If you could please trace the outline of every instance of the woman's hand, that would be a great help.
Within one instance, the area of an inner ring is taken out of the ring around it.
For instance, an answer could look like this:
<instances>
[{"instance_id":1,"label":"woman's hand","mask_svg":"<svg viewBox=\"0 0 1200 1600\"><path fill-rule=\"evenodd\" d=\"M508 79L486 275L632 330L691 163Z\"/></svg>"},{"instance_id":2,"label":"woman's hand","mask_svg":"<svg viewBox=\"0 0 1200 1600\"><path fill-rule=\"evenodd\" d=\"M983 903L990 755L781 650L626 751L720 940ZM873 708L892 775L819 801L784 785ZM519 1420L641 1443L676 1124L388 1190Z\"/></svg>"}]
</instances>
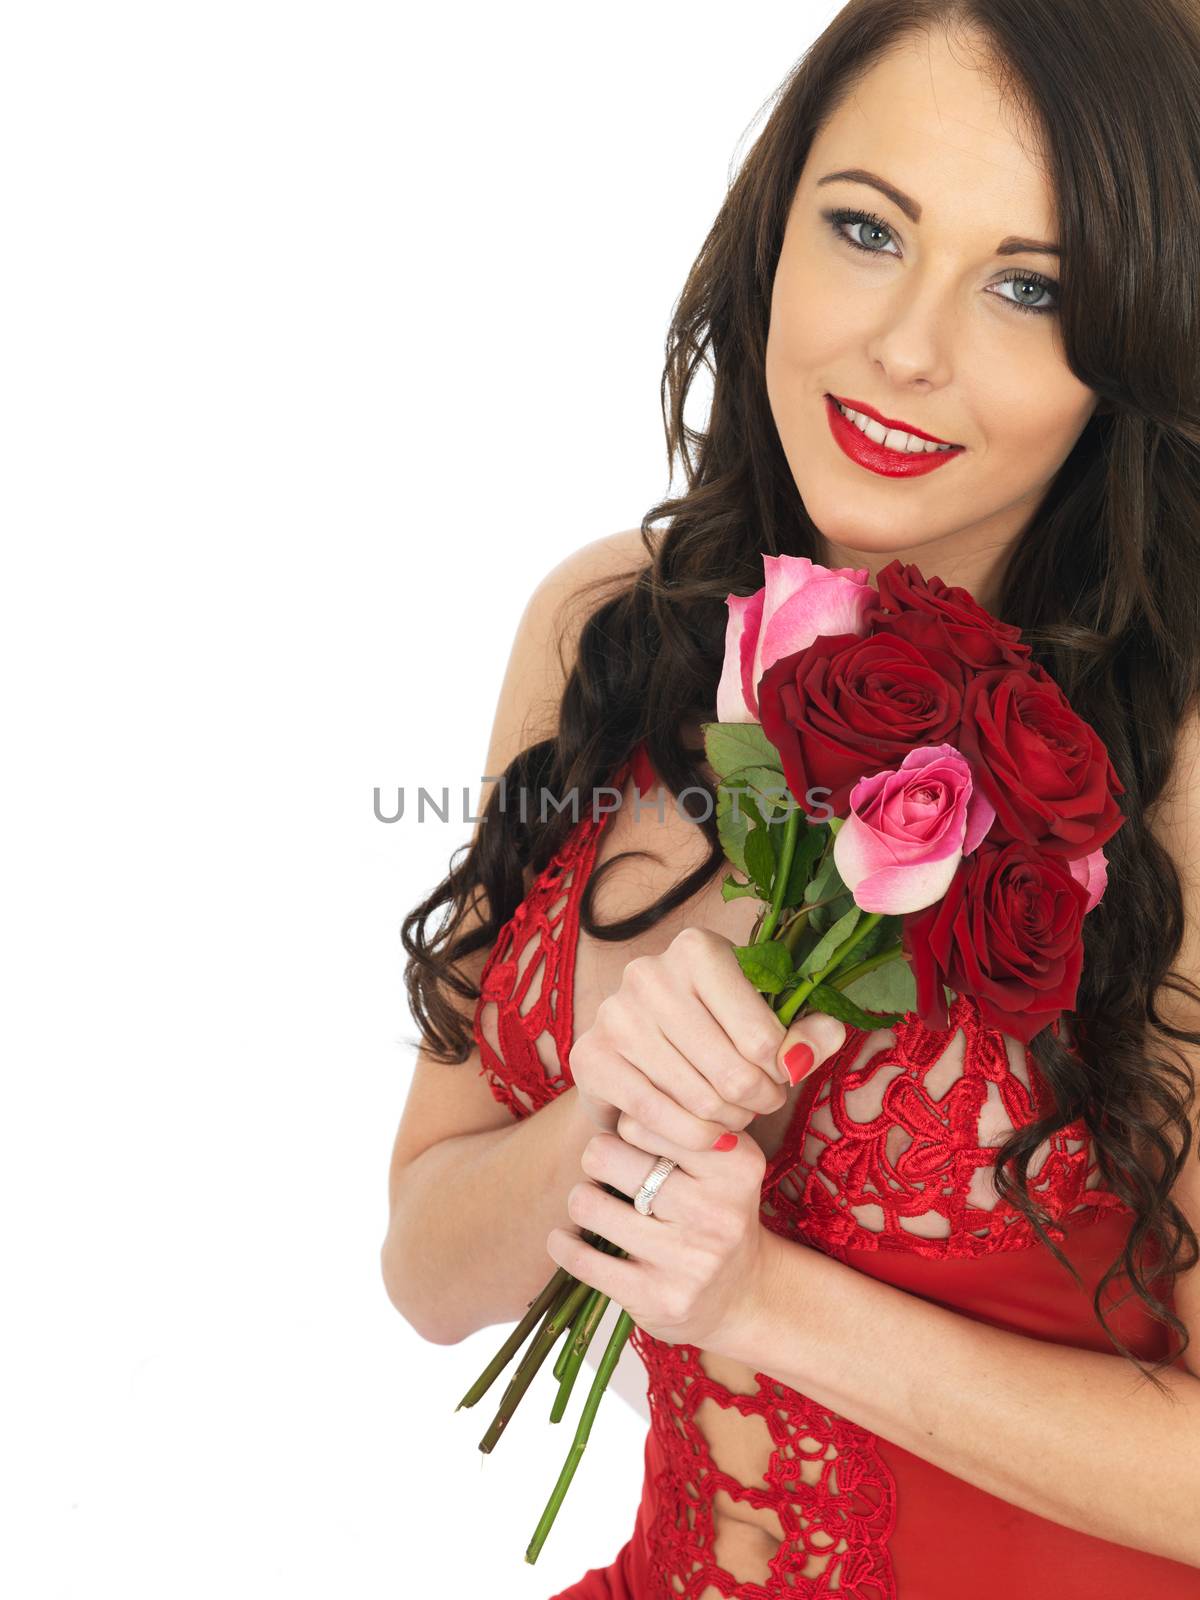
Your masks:
<instances>
[{"instance_id":1,"label":"woman's hand","mask_svg":"<svg viewBox=\"0 0 1200 1600\"><path fill-rule=\"evenodd\" d=\"M577 1038L568 1057L572 1078L586 1114L600 1127L611 1132L624 1112L662 1139L692 1151L707 1151L727 1131L740 1132L754 1117L781 1109L787 1098L783 1085L796 1082L813 1063L792 1057L790 1070L783 1057L808 1036L799 1023L787 1031L768 1003L743 974L730 940L711 930L690 927L681 932L661 955L636 957L625 966L619 988L601 1002L592 1026ZM824 1019L842 1032L842 1024Z\"/></svg>"},{"instance_id":2,"label":"woman's hand","mask_svg":"<svg viewBox=\"0 0 1200 1600\"><path fill-rule=\"evenodd\" d=\"M546 1244L553 1261L619 1303L648 1333L671 1342L716 1349L737 1318L764 1293L769 1271L769 1240L759 1215L766 1158L753 1138L737 1137L731 1147L712 1148L714 1128L743 1128L757 1114L778 1109L786 1099L780 1080L792 1076L781 1064L790 1053L797 1080L838 1049L847 1034L843 1023L822 1014L802 1018L787 1030L741 971L729 941L705 929L681 933L662 956L636 958L616 994L603 1002L594 1024L572 1050L571 1067L586 1108L603 1128L584 1148L580 1165L592 1181L576 1184L567 1197L571 1221L627 1251L627 1261L597 1251L574 1230L552 1229ZM678 1162L653 1201L653 1215L644 1217L602 1184L632 1198L661 1154Z\"/></svg>"}]
</instances>

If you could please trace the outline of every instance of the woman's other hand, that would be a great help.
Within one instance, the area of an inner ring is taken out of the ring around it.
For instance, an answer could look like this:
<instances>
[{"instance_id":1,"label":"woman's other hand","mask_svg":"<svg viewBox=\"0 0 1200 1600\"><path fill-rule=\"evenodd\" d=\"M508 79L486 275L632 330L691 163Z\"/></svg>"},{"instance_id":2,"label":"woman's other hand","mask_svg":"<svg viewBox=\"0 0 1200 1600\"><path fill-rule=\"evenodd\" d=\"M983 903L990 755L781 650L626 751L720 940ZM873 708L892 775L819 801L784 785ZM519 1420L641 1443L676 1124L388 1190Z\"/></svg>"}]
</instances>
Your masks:
<instances>
[{"instance_id":1,"label":"woman's other hand","mask_svg":"<svg viewBox=\"0 0 1200 1600\"><path fill-rule=\"evenodd\" d=\"M576 1039L568 1061L585 1113L603 1130L614 1131L623 1112L648 1134L689 1151L710 1151L723 1135L741 1132L755 1117L779 1110L787 1099L787 1087L834 1051L846 1037L843 1023L818 1013L785 1027L743 973L730 940L711 930L691 927L681 932L661 955L636 957L625 966L619 988L600 1003L593 1025Z\"/></svg>"}]
</instances>

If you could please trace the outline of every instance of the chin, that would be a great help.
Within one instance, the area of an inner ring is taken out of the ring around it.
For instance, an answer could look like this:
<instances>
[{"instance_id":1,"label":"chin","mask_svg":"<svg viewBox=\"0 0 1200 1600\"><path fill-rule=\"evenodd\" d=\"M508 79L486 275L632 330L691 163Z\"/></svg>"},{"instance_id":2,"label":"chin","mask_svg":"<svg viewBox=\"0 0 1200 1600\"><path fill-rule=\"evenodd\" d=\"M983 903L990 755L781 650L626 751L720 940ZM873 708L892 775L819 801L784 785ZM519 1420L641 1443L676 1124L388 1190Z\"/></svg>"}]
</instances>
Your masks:
<instances>
[{"instance_id":1,"label":"chin","mask_svg":"<svg viewBox=\"0 0 1200 1600\"><path fill-rule=\"evenodd\" d=\"M878 556L912 550L936 538L926 529L921 532L903 527L876 528L863 526L860 522L846 522L836 516L828 519L813 515L813 520L823 538L835 544L845 555Z\"/></svg>"}]
</instances>

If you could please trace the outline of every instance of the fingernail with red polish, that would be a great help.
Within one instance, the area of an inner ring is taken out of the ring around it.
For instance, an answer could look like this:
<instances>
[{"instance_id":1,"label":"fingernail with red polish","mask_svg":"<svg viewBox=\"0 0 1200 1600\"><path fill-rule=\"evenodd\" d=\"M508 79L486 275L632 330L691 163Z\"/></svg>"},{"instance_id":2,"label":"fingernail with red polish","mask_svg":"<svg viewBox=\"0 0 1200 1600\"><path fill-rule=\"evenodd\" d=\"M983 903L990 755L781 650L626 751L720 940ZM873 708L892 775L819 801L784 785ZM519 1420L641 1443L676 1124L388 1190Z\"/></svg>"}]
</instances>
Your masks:
<instances>
[{"instance_id":1,"label":"fingernail with red polish","mask_svg":"<svg viewBox=\"0 0 1200 1600\"><path fill-rule=\"evenodd\" d=\"M738 1137L736 1133L727 1131L718 1136L711 1148L717 1151L730 1151L738 1144Z\"/></svg>"},{"instance_id":2,"label":"fingernail with red polish","mask_svg":"<svg viewBox=\"0 0 1200 1600\"><path fill-rule=\"evenodd\" d=\"M791 1082L794 1086L812 1067L815 1059L812 1047L804 1042L798 1042L785 1053L783 1060Z\"/></svg>"}]
</instances>

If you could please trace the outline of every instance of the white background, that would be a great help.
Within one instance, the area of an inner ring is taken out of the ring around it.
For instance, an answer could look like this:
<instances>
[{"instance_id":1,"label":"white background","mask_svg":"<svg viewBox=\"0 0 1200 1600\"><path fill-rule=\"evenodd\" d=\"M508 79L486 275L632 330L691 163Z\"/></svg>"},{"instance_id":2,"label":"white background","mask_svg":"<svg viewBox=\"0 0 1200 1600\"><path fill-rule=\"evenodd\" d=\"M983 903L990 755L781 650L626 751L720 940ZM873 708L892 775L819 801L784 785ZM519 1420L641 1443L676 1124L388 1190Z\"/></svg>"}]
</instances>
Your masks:
<instances>
[{"instance_id":1,"label":"white background","mask_svg":"<svg viewBox=\"0 0 1200 1600\"><path fill-rule=\"evenodd\" d=\"M453 1348L422 1343L388 1303L379 1273L388 1155L411 1072L416 1031L402 990L401 918L444 873L469 824L373 820L372 788L478 790L499 680L522 605L540 576L578 544L634 525L669 485L657 405L663 342L672 305L770 95L836 6L824 4L551 5L40 4L8 7L0 50L3 487L4 944L3 1285L5 1301L1 1587L19 1600L546 1596L614 1557L634 1526L645 1423L623 1399L609 1401L540 1562L522 1558L577 1417L553 1430L531 1403L490 1459L477 1453L485 1406L455 1415L456 1401L508 1330L494 1327Z\"/></svg>"}]
</instances>

